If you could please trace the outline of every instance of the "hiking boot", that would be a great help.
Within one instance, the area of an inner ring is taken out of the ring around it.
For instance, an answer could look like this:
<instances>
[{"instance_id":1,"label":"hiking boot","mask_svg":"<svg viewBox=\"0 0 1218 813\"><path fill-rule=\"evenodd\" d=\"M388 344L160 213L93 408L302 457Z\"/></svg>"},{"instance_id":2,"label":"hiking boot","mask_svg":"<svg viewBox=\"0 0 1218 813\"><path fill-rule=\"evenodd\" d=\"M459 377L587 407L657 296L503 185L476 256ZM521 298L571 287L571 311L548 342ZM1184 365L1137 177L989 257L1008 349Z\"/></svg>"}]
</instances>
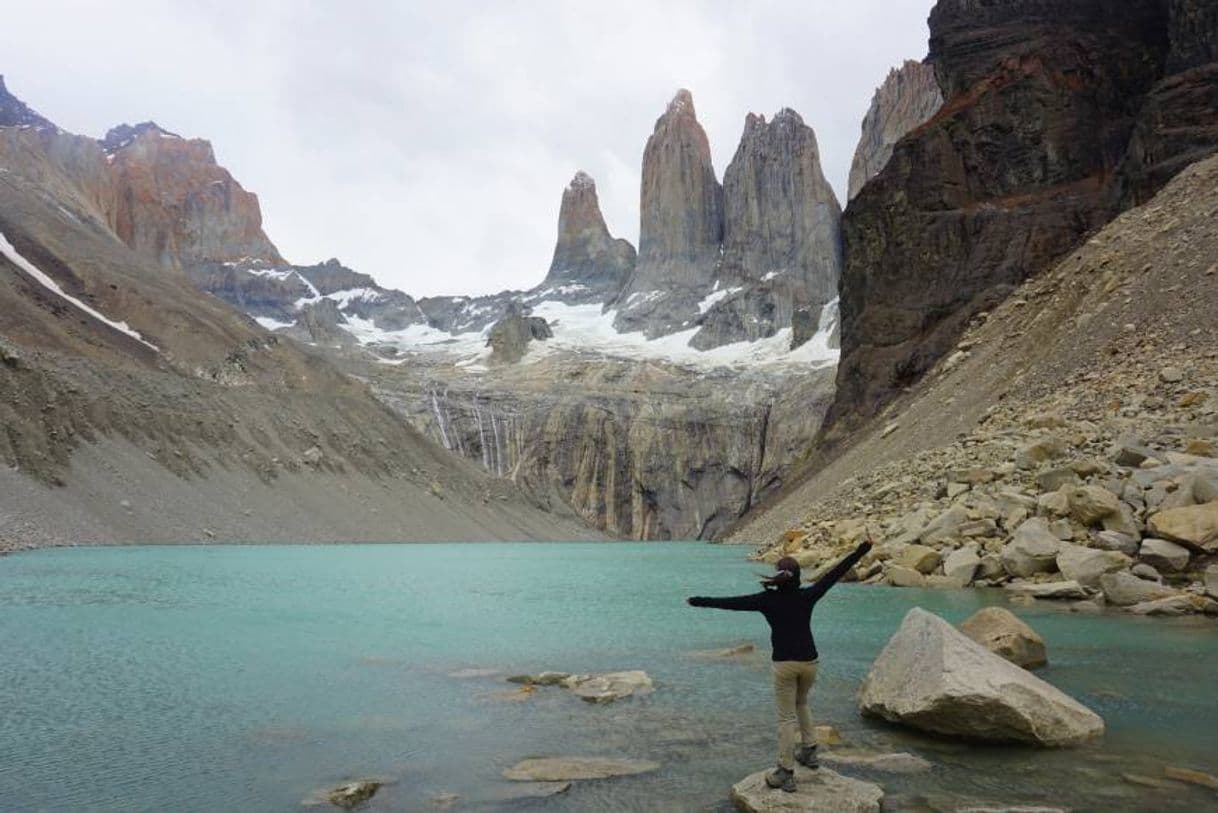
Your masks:
<instances>
[{"instance_id":1,"label":"hiking boot","mask_svg":"<svg viewBox=\"0 0 1218 813\"><path fill-rule=\"evenodd\" d=\"M817 770L820 765L818 757L818 752L817 745L801 745L796 749L795 756L795 760L800 764L811 770Z\"/></svg>"},{"instance_id":2,"label":"hiking boot","mask_svg":"<svg viewBox=\"0 0 1218 813\"><path fill-rule=\"evenodd\" d=\"M774 771L766 775L765 780L767 785L771 788L776 789L780 789L785 792L792 793L796 791L796 786L794 772L793 770L785 769L780 766Z\"/></svg>"}]
</instances>

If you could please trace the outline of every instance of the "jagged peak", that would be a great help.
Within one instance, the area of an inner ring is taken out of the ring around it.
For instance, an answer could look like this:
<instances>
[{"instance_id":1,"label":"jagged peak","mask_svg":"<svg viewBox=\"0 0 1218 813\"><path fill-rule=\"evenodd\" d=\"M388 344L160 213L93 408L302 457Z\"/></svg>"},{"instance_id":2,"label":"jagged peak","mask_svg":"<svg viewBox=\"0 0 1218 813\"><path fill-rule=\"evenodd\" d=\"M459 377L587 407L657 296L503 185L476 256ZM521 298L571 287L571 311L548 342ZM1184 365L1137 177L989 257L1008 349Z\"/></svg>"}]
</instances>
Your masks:
<instances>
[{"instance_id":1,"label":"jagged peak","mask_svg":"<svg viewBox=\"0 0 1218 813\"><path fill-rule=\"evenodd\" d=\"M687 115L696 118L696 113L691 92L687 89L681 88L676 93L670 102L667 108L666 115Z\"/></svg>"},{"instance_id":2,"label":"jagged peak","mask_svg":"<svg viewBox=\"0 0 1218 813\"><path fill-rule=\"evenodd\" d=\"M576 172L568 187L569 190L575 191L590 190L595 192L596 186L594 179L582 170L581 170Z\"/></svg>"},{"instance_id":3,"label":"jagged peak","mask_svg":"<svg viewBox=\"0 0 1218 813\"><path fill-rule=\"evenodd\" d=\"M742 138L746 139L754 137L761 138L772 129L785 129L789 128L802 129L807 127L803 119L794 109L787 107L782 107L768 123L764 115L750 112L746 116L744 130Z\"/></svg>"},{"instance_id":4,"label":"jagged peak","mask_svg":"<svg viewBox=\"0 0 1218 813\"><path fill-rule=\"evenodd\" d=\"M38 129L50 128L59 131L58 127L11 93L5 84L3 75L0 75L0 126L13 127L30 127Z\"/></svg>"},{"instance_id":5,"label":"jagged peak","mask_svg":"<svg viewBox=\"0 0 1218 813\"><path fill-rule=\"evenodd\" d=\"M169 131L150 120L131 125L124 123L110 129L101 141L104 150L108 153L112 153L129 145L138 138L147 134L151 134L160 137L182 139L179 134Z\"/></svg>"},{"instance_id":6,"label":"jagged peak","mask_svg":"<svg viewBox=\"0 0 1218 813\"><path fill-rule=\"evenodd\" d=\"M785 122L800 125L804 125L804 120L797 111L789 107L783 107L773 116L773 123Z\"/></svg>"}]
</instances>

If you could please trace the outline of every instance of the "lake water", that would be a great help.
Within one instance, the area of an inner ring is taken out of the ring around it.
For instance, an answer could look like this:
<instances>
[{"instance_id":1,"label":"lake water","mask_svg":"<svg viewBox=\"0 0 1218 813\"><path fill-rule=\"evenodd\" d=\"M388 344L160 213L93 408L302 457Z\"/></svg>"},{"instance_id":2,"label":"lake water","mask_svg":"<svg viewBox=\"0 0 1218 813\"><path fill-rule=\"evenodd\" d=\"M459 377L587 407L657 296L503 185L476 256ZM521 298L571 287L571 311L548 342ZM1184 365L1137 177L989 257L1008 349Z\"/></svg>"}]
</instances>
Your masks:
<instances>
[{"instance_id":1,"label":"lake water","mask_svg":"<svg viewBox=\"0 0 1218 813\"><path fill-rule=\"evenodd\" d=\"M487 544L396 546L163 547L47 550L0 559L0 811L295 811L312 791L363 775L394 780L365 809L372 811L429 811L444 793L462 797L452 809L725 811L729 784L773 763L773 728L764 621L757 615L687 608L685 595L752 592L754 570L741 549L689 544ZM852 746L915 751L936 763L930 775L899 777L853 773L881 782L898 810L954 810L957 799L1012 803L1056 803L1078 810L1199 810L1218 802L1218 794L1182 785L1162 791L1123 782L1122 772L1161 776L1165 763L1218 773L1218 624L1070 615L1052 609L1015 609L1046 637L1052 666L1038 673L1104 715L1109 733L1099 745L1065 751L970 746L920 737L858 718L852 698L867 669L908 608L918 603L956 623L1002 594L920 592L841 585L817 609L814 626L822 657L813 713L840 728ZM554 754L648 758L664 765L652 775L578 784L562 797L507 804L501 771L523 757ZM555 687L521 698L503 676L549 669L567 671L646 669L659 684L651 696L594 707ZM741 662L714 661L690 654L743 641L757 642L761 655Z\"/></svg>"}]
</instances>

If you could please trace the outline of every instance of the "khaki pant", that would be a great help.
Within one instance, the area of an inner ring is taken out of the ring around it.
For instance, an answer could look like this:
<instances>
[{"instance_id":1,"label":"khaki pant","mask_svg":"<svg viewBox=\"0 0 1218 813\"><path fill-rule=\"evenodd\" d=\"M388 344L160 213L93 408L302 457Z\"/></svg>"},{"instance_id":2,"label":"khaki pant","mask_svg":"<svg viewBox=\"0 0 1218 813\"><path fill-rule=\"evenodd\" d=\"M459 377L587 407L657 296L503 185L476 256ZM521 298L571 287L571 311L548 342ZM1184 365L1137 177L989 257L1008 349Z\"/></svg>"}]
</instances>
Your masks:
<instances>
[{"instance_id":1,"label":"khaki pant","mask_svg":"<svg viewBox=\"0 0 1218 813\"><path fill-rule=\"evenodd\" d=\"M800 743L811 745L816 743L812 718L807 704L809 692L817 677L818 662L781 661L772 663L773 678L778 720L778 766L792 771L795 765L794 756L796 745Z\"/></svg>"}]
</instances>

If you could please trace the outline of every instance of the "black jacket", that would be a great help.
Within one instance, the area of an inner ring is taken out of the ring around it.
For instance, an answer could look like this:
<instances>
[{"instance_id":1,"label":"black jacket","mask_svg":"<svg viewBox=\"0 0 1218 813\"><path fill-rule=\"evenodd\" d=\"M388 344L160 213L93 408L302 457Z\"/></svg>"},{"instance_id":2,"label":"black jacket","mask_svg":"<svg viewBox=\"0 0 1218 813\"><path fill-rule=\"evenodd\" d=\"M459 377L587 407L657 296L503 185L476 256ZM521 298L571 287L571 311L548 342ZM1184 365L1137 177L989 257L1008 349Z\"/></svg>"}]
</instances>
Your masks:
<instances>
[{"instance_id":1,"label":"black jacket","mask_svg":"<svg viewBox=\"0 0 1218 813\"><path fill-rule=\"evenodd\" d=\"M771 628L772 661L816 661L818 656L810 625L813 608L820 598L870 550L871 545L864 543L813 585L801 588L796 585L784 588L773 589L750 595L722 598L694 597L687 600L690 605L728 610L761 612Z\"/></svg>"}]
</instances>

